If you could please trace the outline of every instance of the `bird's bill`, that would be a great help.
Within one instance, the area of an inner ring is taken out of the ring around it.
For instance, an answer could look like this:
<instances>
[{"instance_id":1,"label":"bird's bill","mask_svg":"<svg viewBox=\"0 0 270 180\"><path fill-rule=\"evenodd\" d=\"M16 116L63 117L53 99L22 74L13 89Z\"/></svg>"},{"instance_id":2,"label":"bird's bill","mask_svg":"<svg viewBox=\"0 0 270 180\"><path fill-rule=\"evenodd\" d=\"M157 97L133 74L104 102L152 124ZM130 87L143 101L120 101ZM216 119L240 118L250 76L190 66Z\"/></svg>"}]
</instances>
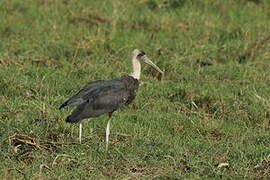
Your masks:
<instances>
[{"instance_id":1,"label":"bird's bill","mask_svg":"<svg viewBox=\"0 0 270 180\"><path fill-rule=\"evenodd\" d=\"M145 56L141 58L143 59L143 61L154 68L155 69L163 75L165 73L156 65L146 56Z\"/></svg>"}]
</instances>

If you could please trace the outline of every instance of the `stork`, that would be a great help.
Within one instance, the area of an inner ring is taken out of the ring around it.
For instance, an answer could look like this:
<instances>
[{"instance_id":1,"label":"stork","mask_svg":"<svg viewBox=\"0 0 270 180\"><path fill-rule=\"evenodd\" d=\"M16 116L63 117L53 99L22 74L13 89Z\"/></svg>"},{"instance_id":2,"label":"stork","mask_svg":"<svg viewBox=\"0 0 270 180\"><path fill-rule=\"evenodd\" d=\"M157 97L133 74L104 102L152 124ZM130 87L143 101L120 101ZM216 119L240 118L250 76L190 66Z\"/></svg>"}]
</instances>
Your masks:
<instances>
[{"instance_id":1,"label":"stork","mask_svg":"<svg viewBox=\"0 0 270 180\"><path fill-rule=\"evenodd\" d=\"M136 90L138 89L140 76L141 72L141 63L139 62L144 62L151 66L163 75L163 71L150 60L143 51L136 49L132 51L132 59L133 71L131 74L122 76L111 80L97 80L89 83L80 90L59 107L59 110L67 106L77 106L77 108L67 117L65 121L69 123L79 123L79 141L81 144L82 128L82 119L97 117L108 112L109 118L106 128L106 152L108 149L109 140L111 117L113 112L126 105L130 104L134 99L136 95Z\"/></svg>"}]
</instances>

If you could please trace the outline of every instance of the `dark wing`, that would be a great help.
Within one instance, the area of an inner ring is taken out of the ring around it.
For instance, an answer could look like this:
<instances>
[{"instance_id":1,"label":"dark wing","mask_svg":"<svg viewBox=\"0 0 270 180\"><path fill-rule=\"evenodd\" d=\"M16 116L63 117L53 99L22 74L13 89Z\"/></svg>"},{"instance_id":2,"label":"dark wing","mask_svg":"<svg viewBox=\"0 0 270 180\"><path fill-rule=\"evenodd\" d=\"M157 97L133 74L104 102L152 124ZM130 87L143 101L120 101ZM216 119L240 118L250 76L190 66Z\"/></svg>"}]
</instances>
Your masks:
<instances>
[{"instance_id":1,"label":"dark wing","mask_svg":"<svg viewBox=\"0 0 270 180\"><path fill-rule=\"evenodd\" d=\"M113 87L107 88L109 87L104 87L100 89L99 90L99 91L87 101L81 104L73 111L71 115L67 117L66 121L71 123L75 123L78 122L83 119L91 117L96 117L102 114L112 112L120 108L128 102L130 97L130 92L125 88Z\"/></svg>"},{"instance_id":2,"label":"dark wing","mask_svg":"<svg viewBox=\"0 0 270 180\"><path fill-rule=\"evenodd\" d=\"M59 109L61 109L67 106L77 106L84 103L89 100L90 97L94 95L99 93L100 90L107 87L118 87L122 88L126 85L117 79L113 79L115 80L100 80L94 81L90 83L85 86L77 93L60 106Z\"/></svg>"}]
</instances>

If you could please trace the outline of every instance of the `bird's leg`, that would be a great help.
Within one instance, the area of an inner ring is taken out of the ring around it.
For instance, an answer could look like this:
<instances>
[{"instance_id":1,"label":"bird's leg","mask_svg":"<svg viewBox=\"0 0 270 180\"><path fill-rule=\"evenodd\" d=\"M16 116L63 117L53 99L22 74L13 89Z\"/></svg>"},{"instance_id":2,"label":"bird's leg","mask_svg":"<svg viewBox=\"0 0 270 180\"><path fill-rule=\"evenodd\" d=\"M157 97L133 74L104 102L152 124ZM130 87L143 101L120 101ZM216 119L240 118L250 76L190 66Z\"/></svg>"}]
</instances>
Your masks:
<instances>
[{"instance_id":1,"label":"bird's leg","mask_svg":"<svg viewBox=\"0 0 270 180\"><path fill-rule=\"evenodd\" d=\"M109 140L110 128L110 124L111 120L112 112L109 113L109 118L106 129L106 151L108 151Z\"/></svg>"},{"instance_id":2,"label":"bird's leg","mask_svg":"<svg viewBox=\"0 0 270 180\"><path fill-rule=\"evenodd\" d=\"M81 144L82 130L82 123L80 123L79 126L79 143Z\"/></svg>"},{"instance_id":3,"label":"bird's leg","mask_svg":"<svg viewBox=\"0 0 270 180\"><path fill-rule=\"evenodd\" d=\"M110 124L111 118L109 118L106 129L106 151L108 151L109 135L110 133Z\"/></svg>"}]
</instances>

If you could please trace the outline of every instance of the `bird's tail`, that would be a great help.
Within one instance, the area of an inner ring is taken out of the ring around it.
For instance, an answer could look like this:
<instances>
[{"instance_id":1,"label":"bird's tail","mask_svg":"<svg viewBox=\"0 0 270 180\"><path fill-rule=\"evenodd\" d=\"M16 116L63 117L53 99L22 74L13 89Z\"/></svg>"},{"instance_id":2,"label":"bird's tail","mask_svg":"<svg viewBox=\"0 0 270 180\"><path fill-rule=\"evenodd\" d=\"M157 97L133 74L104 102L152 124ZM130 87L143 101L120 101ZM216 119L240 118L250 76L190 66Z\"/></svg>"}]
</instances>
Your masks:
<instances>
[{"instance_id":1,"label":"bird's tail","mask_svg":"<svg viewBox=\"0 0 270 180\"><path fill-rule=\"evenodd\" d=\"M72 115L69 116L64 120L68 123L77 123L81 120L80 119L72 117Z\"/></svg>"},{"instance_id":2,"label":"bird's tail","mask_svg":"<svg viewBox=\"0 0 270 180\"><path fill-rule=\"evenodd\" d=\"M77 123L86 118L88 118L91 116L88 116L87 112L84 112L85 109L87 109L87 111L89 111L89 107L88 110L87 107L85 107L87 103L84 103L80 105L71 113L71 115L67 117L65 121L69 123Z\"/></svg>"},{"instance_id":3,"label":"bird's tail","mask_svg":"<svg viewBox=\"0 0 270 180\"><path fill-rule=\"evenodd\" d=\"M68 116L65 121L69 123L77 123L81 121L83 119L87 117L84 116L83 109L84 111L84 106L82 105L80 106L79 106L71 113L72 114Z\"/></svg>"},{"instance_id":4,"label":"bird's tail","mask_svg":"<svg viewBox=\"0 0 270 180\"><path fill-rule=\"evenodd\" d=\"M67 106L67 102L63 103L59 108L59 110L60 110L66 106Z\"/></svg>"}]
</instances>

